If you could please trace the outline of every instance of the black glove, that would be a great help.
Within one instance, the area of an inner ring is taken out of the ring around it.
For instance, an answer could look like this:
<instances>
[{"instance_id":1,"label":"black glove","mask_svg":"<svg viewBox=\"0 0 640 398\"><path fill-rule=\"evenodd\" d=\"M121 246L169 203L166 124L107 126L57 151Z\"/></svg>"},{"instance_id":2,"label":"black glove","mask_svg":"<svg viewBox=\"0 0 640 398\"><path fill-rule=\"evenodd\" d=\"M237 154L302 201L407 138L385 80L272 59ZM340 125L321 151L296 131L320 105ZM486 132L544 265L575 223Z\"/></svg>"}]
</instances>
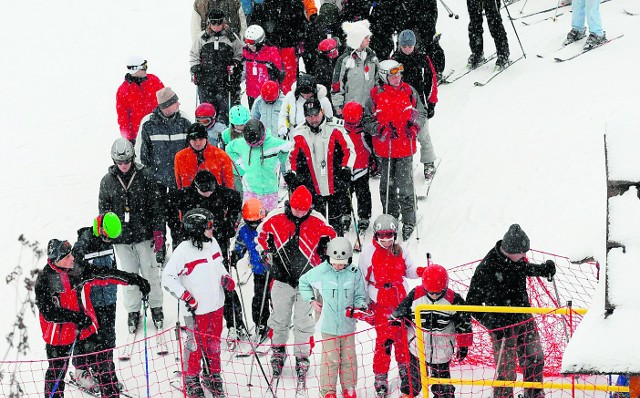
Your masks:
<instances>
[{"instance_id":1,"label":"black glove","mask_svg":"<svg viewBox=\"0 0 640 398\"><path fill-rule=\"evenodd\" d=\"M467 357L468 353L468 347L459 347L456 356L457 360L459 363L461 362Z\"/></svg>"},{"instance_id":2,"label":"black glove","mask_svg":"<svg viewBox=\"0 0 640 398\"><path fill-rule=\"evenodd\" d=\"M290 190L292 190L296 188L298 184L298 181L296 173L290 170L285 173L283 178L285 182L288 186Z\"/></svg>"},{"instance_id":3,"label":"black glove","mask_svg":"<svg viewBox=\"0 0 640 398\"><path fill-rule=\"evenodd\" d=\"M74 322L76 324L79 331L92 326L92 320L90 317L83 313L77 313Z\"/></svg>"},{"instance_id":4,"label":"black glove","mask_svg":"<svg viewBox=\"0 0 640 398\"><path fill-rule=\"evenodd\" d=\"M434 117L435 113L435 103L428 102L427 105L427 118L430 119Z\"/></svg>"},{"instance_id":5,"label":"black glove","mask_svg":"<svg viewBox=\"0 0 640 398\"><path fill-rule=\"evenodd\" d=\"M136 275L134 279L132 284L138 286L139 289L144 299L146 300L146 298L150 292L150 285L148 281L143 277L139 275Z\"/></svg>"},{"instance_id":6,"label":"black glove","mask_svg":"<svg viewBox=\"0 0 640 398\"><path fill-rule=\"evenodd\" d=\"M157 263L161 266L160 267L164 268L164 264L166 256L166 247L163 245L161 249L156 253L155 254Z\"/></svg>"},{"instance_id":7,"label":"black glove","mask_svg":"<svg viewBox=\"0 0 640 398\"><path fill-rule=\"evenodd\" d=\"M317 13L315 14L313 14L309 16L309 22L312 23L316 20L318 16Z\"/></svg>"},{"instance_id":8,"label":"black glove","mask_svg":"<svg viewBox=\"0 0 640 398\"><path fill-rule=\"evenodd\" d=\"M237 264L240 258L240 254L236 251L234 249L231 253L230 258L230 266L234 268L238 267L237 266Z\"/></svg>"},{"instance_id":9,"label":"black glove","mask_svg":"<svg viewBox=\"0 0 640 398\"><path fill-rule=\"evenodd\" d=\"M402 318L400 318L393 314L391 314L388 318L388 324L391 326L401 326L402 324Z\"/></svg>"},{"instance_id":10,"label":"black glove","mask_svg":"<svg viewBox=\"0 0 640 398\"><path fill-rule=\"evenodd\" d=\"M198 76L201 72L201 66L199 65L193 65L190 69L191 75L191 79L193 83L197 85L198 84L197 79L198 81Z\"/></svg>"},{"instance_id":11,"label":"black glove","mask_svg":"<svg viewBox=\"0 0 640 398\"><path fill-rule=\"evenodd\" d=\"M548 260L543 264L545 274L546 274L548 279L551 280L554 276L556 273L556 266L553 260Z\"/></svg>"}]
</instances>

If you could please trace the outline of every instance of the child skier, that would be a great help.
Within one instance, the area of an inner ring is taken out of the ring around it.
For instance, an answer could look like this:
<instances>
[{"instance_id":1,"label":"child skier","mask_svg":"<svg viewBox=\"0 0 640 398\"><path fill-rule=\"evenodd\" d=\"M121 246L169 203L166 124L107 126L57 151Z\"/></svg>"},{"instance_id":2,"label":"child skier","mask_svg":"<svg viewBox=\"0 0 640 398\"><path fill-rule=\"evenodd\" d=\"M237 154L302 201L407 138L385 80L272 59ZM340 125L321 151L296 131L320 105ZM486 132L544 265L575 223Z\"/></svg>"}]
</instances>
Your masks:
<instances>
[{"instance_id":1,"label":"child skier","mask_svg":"<svg viewBox=\"0 0 640 398\"><path fill-rule=\"evenodd\" d=\"M364 248L359 259L359 267L363 274L370 301L370 307L374 313L374 323L376 335L373 363L373 371L375 375L375 389L378 397L386 397L389 391L387 379L391 357L391 348L395 346L395 357L400 371L401 385L409 385L408 375L409 353L402 327L388 322L389 316L405 298L408 290L408 285L404 278L419 278L422 270L414 265L408 252L397 243L398 221L387 213L376 218L373 225L374 234L372 243Z\"/></svg>"},{"instance_id":2,"label":"child skier","mask_svg":"<svg viewBox=\"0 0 640 398\"><path fill-rule=\"evenodd\" d=\"M456 358L458 362L464 361L473 340L470 314L465 312L421 310L422 322L420 327L423 332L423 337L426 361L431 371L431 376L437 378L450 378L450 362L454 353L454 342L458 342ZM448 288L448 274L445 268L440 265L433 264L426 267L422 275L422 284L412 290L393 313L390 318L391 323L407 326L407 340L410 351L410 375L411 385L402 385L401 389L403 393L417 396L421 389L420 380L420 371L417 353L417 343L415 325L411 322L416 308L419 304L465 305L465 301L459 294ZM435 384L430 388L435 398L454 398L455 387L450 384ZM404 368L399 368L402 373Z\"/></svg>"},{"instance_id":3,"label":"child skier","mask_svg":"<svg viewBox=\"0 0 640 398\"><path fill-rule=\"evenodd\" d=\"M322 333L322 365L320 377L320 396L324 398L336 398L336 390L337 378L339 373L344 398L355 398L357 381L357 358L355 348L355 342L356 320L352 317L346 317L349 313L348 309L367 309L367 303L362 274L358 268L352 264L352 258L353 250L350 241L344 237L338 237L330 241L327 247L328 260L304 274L300 279L299 289L302 299L310 303L318 313L323 312ZM314 289L322 298L322 302L314 294Z\"/></svg>"},{"instance_id":4,"label":"child skier","mask_svg":"<svg viewBox=\"0 0 640 398\"><path fill-rule=\"evenodd\" d=\"M270 299L270 275L269 270L263 262L256 247L257 228L266 216L266 210L258 198L252 198L245 202L242 209L242 216L244 223L239 229L235 239L235 246L231 254L231 266L236 267L238 262L248 252L250 265L254 276L254 296L252 302L252 318L256 327L256 334L258 345L262 343L266 340L269 329L267 325L267 321L269 317L269 307L267 304Z\"/></svg>"},{"instance_id":5,"label":"child skier","mask_svg":"<svg viewBox=\"0 0 640 398\"><path fill-rule=\"evenodd\" d=\"M269 79L263 85L261 89L260 95L256 100L251 108L251 117L260 120L264 125L266 130L270 131L273 136L278 136L278 121L280 112L285 96L280 90L278 83Z\"/></svg>"},{"instance_id":6,"label":"child skier","mask_svg":"<svg viewBox=\"0 0 640 398\"><path fill-rule=\"evenodd\" d=\"M371 135L365 135L361 122L363 115L363 109L362 105L354 101L347 103L343 109L344 126L354 146L356 157L353 169L351 185L351 192L355 193L357 199L358 215L358 232L362 235L369 225L372 209L372 203L371 194L369 186L369 166L371 154Z\"/></svg>"},{"instance_id":7,"label":"child skier","mask_svg":"<svg viewBox=\"0 0 640 398\"><path fill-rule=\"evenodd\" d=\"M223 147L226 151L226 146L232 141L243 136L245 124L250 120L251 116L249 110L242 105L237 105L231 108L229 118L229 127L222 132L222 141ZM234 186L235 190L242 194L243 192L243 183L238 170L235 164L233 168L234 180Z\"/></svg>"},{"instance_id":8,"label":"child skier","mask_svg":"<svg viewBox=\"0 0 640 398\"><path fill-rule=\"evenodd\" d=\"M224 149L224 145L221 138L222 132L228 127L224 124L217 120L217 114L215 108L211 103L202 103L196 108L195 113L196 122L204 126L206 129L208 136L209 144L210 144L219 148Z\"/></svg>"},{"instance_id":9,"label":"child skier","mask_svg":"<svg viewBox=\"0 0 640 398\"><path fill-rule=\"evenodd\" d=\"M186 393L188 397L205 397L202 387L207 388L215 397L225 397L223 382L221 375L220 344L225 296L223 289L230 291L234 290L235 283L224 267L220 248L213 235L213 214L206 209L196 208L187 212L183 218L183 227L190 239L182 242L172 254L163 272L162 285L175 296L183 300L194 317L195 350L187 355L185 374ZM209 368L203 370L202 386L200 382L201 358L204 352Z\"/></svg>"}]
</instances>

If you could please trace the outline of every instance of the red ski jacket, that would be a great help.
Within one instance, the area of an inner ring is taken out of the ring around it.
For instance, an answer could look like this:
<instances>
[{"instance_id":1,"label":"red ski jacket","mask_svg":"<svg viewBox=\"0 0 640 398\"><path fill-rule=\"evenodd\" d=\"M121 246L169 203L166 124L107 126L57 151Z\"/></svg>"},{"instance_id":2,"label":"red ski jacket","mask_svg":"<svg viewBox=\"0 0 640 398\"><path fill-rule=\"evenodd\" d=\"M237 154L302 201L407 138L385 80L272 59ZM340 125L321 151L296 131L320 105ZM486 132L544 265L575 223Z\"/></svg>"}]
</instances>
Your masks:
<instances>
[{"instance_id":1,"label":"red ski jacket","mask_svg":"<svg viewBox=\"0 0 640 398\"><path fill-rule=\"evenodd\" d=\"M116 108L121 135L122 137L132 141L136 139L139 129L140 123L143 117L151 113L157 106L156 92L164 87L159 78L152 74L147 74L147 79L139 84L135 82L127 75L124 82L120 86L117 91L116 98Z\"/></svg>"}]
</instances>

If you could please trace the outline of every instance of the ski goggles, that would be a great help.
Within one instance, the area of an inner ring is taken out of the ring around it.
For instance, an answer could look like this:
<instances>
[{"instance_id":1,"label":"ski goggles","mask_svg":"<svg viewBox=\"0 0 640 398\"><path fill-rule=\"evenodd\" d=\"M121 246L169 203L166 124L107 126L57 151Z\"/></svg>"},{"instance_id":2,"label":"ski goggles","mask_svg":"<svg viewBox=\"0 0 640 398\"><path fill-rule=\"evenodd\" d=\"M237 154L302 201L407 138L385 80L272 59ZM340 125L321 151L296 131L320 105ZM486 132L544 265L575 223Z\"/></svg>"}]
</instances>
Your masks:
<instances>
[{"instance_id":1,"label":"ski goggles","mask_svg":"<svg viewBox=\"0 0 640 398\"><path fill-rule=\"evenodd\" d=\"M380 239L387 239L394 238L395 236L395 231L391 230L381 230L375 232L376 237Z\"/></svg>"},{"instance_id":2,"label":"ski goggles","mask_svg":"<svg viewBox=\"0 0 640 398\"><path fill-rule=\"evenodd\" d=\"M248 45L254 45L256 44L256 40L245 38L244 41L245 44Z\"/></svg>"},{"instance_id":3,"label":"ski goggles","mask_svg":"<svg viewBox=\"0 0 640 398\"><path fill-rule=\"evenodd\" d=\"M197 123L198 123L204 126L208 126L212 123L214 119L211 117L199 117L197 118L196 119Z\"/></svg>"},{"instance_id":4,"label":"ski goggles","mask_svg":"<svg viewBox=\"0 0 640 398\"><path fill-rule=\"evenodd\" d=\"M403 65L399 65L399 66L392 68L389 71L389 75L394 75L401 74L404 70L404 69Z\"/></svg>"},{"instance_id":5,"label":"ski goggles","mask_svg":"<svg viewBox=\"0 0 640 398\"><path fill-rule=\"evenodd\" d=\"M201 191L204 192L213 192L213 191L215 187L215 183L213 182L203 182L199 183L194 183L195 187Z\"/></svg>"},{"instance_id":6,"label":"ski goggles","mask_svg":"<svg viewBox=\"0 0 640 398\"><path fill-rule=\"evenodd\" d=\"M224 23L224 19L220 18L222 19L210 19L206 22L211 25L222 25Z\"/></svg>"},{"instance_id":7,"label":"ski goggles","mask_svg":"<svg viewBox=\"0 0 640 398\"><path fill-rule=\"evenodd\" d=\"M131 163L133 161L129 160L119 160L114 162L118 165L127 165Z\"/></svg>"},{"instance_id":8,"label":"ski goggles","mask_svg":"<svg viewBox=\"0 0 640 398\"><path fill-rule=\"evenodd\" d=\"M138 65L127 65L127 69L131 72L133 73L139 70L146 70L147 68L147 61L145 60L142 64Z\"/></svg>"}]
</instances>

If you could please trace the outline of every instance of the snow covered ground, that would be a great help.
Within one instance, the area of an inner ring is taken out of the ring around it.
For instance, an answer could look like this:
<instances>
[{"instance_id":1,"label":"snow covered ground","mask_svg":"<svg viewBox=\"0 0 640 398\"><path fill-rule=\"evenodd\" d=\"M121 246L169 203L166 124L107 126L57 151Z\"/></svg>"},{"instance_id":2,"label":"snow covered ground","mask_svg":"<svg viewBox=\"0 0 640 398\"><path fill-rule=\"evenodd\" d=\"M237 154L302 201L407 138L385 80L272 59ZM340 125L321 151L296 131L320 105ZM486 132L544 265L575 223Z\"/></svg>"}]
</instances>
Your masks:
<instances>
[{"instance_id":1,"label":"snow covered ground","mask_svg":"<svg viewBox=\"0 0 640 398\"><path fill-rule=\"evenodd\" d=\"M602 5L603 25L609 37L624 33L624 37L573 61L557 64L552 56L571 54L577 45L554 54L570 28L570 11L566 7L556 22L549 20L530 26L513 21L528 56L485 87L474 87L473 82L488 78L493 62L453 84L440 87L440 100L430 126L436 153L442 160L427 202L421 203L420 242L410 241L411 253L420 260L428 250L435 261L449 267L483 257L512 223L519 223L531 238L532 247L576 259L593 256L604 264L606 191L604 167L603 136L608 124L625 115L638 119L636 108L640 82L635 72L640 61L640 18L624 14L623 8L638 11L638 0L614 0ZM189 81L188 60L191 2L156 0L93 2L71 1L9 0L0 14L0 79L2 132L0 138L6 170L0 203L4 213L0 237L4 257L3 276L21 262L26 272L34 265L21 259L17 237L21 234L44 245L51 238L75 239L77 228L88 225L97 212L98 183L110 164L109 146L119 135L115 111L115 92L125 73L124 61L131 54L140 54L149 61L149 70L179 94L183 110L192 115L195 108L195 88ZM447 54L447 69L462 70L469 54L465 2L449 2L461 19L449 18L441 8L438 29L443 35L441 42ZM1 312L0 332L4 337L13 321L16 299L13 285L3 288L8 303ZM45 358L36 319L29 316L31 359ZM511 25L505 20L513 59L522 54ZM541 0L527 4L524 13L553 6L556 0ZM173 299L167 296L167 326L175 320ZM494 52L488 30L485 34L485 54ZM120 310L120 341L124 341L124 311ZM523 1L510 6L512 16L517 17ZM374 216L381 208L374 190ZM7 349L4 338L0 343L0 353Z\"/></svg>"}]
</instances>

